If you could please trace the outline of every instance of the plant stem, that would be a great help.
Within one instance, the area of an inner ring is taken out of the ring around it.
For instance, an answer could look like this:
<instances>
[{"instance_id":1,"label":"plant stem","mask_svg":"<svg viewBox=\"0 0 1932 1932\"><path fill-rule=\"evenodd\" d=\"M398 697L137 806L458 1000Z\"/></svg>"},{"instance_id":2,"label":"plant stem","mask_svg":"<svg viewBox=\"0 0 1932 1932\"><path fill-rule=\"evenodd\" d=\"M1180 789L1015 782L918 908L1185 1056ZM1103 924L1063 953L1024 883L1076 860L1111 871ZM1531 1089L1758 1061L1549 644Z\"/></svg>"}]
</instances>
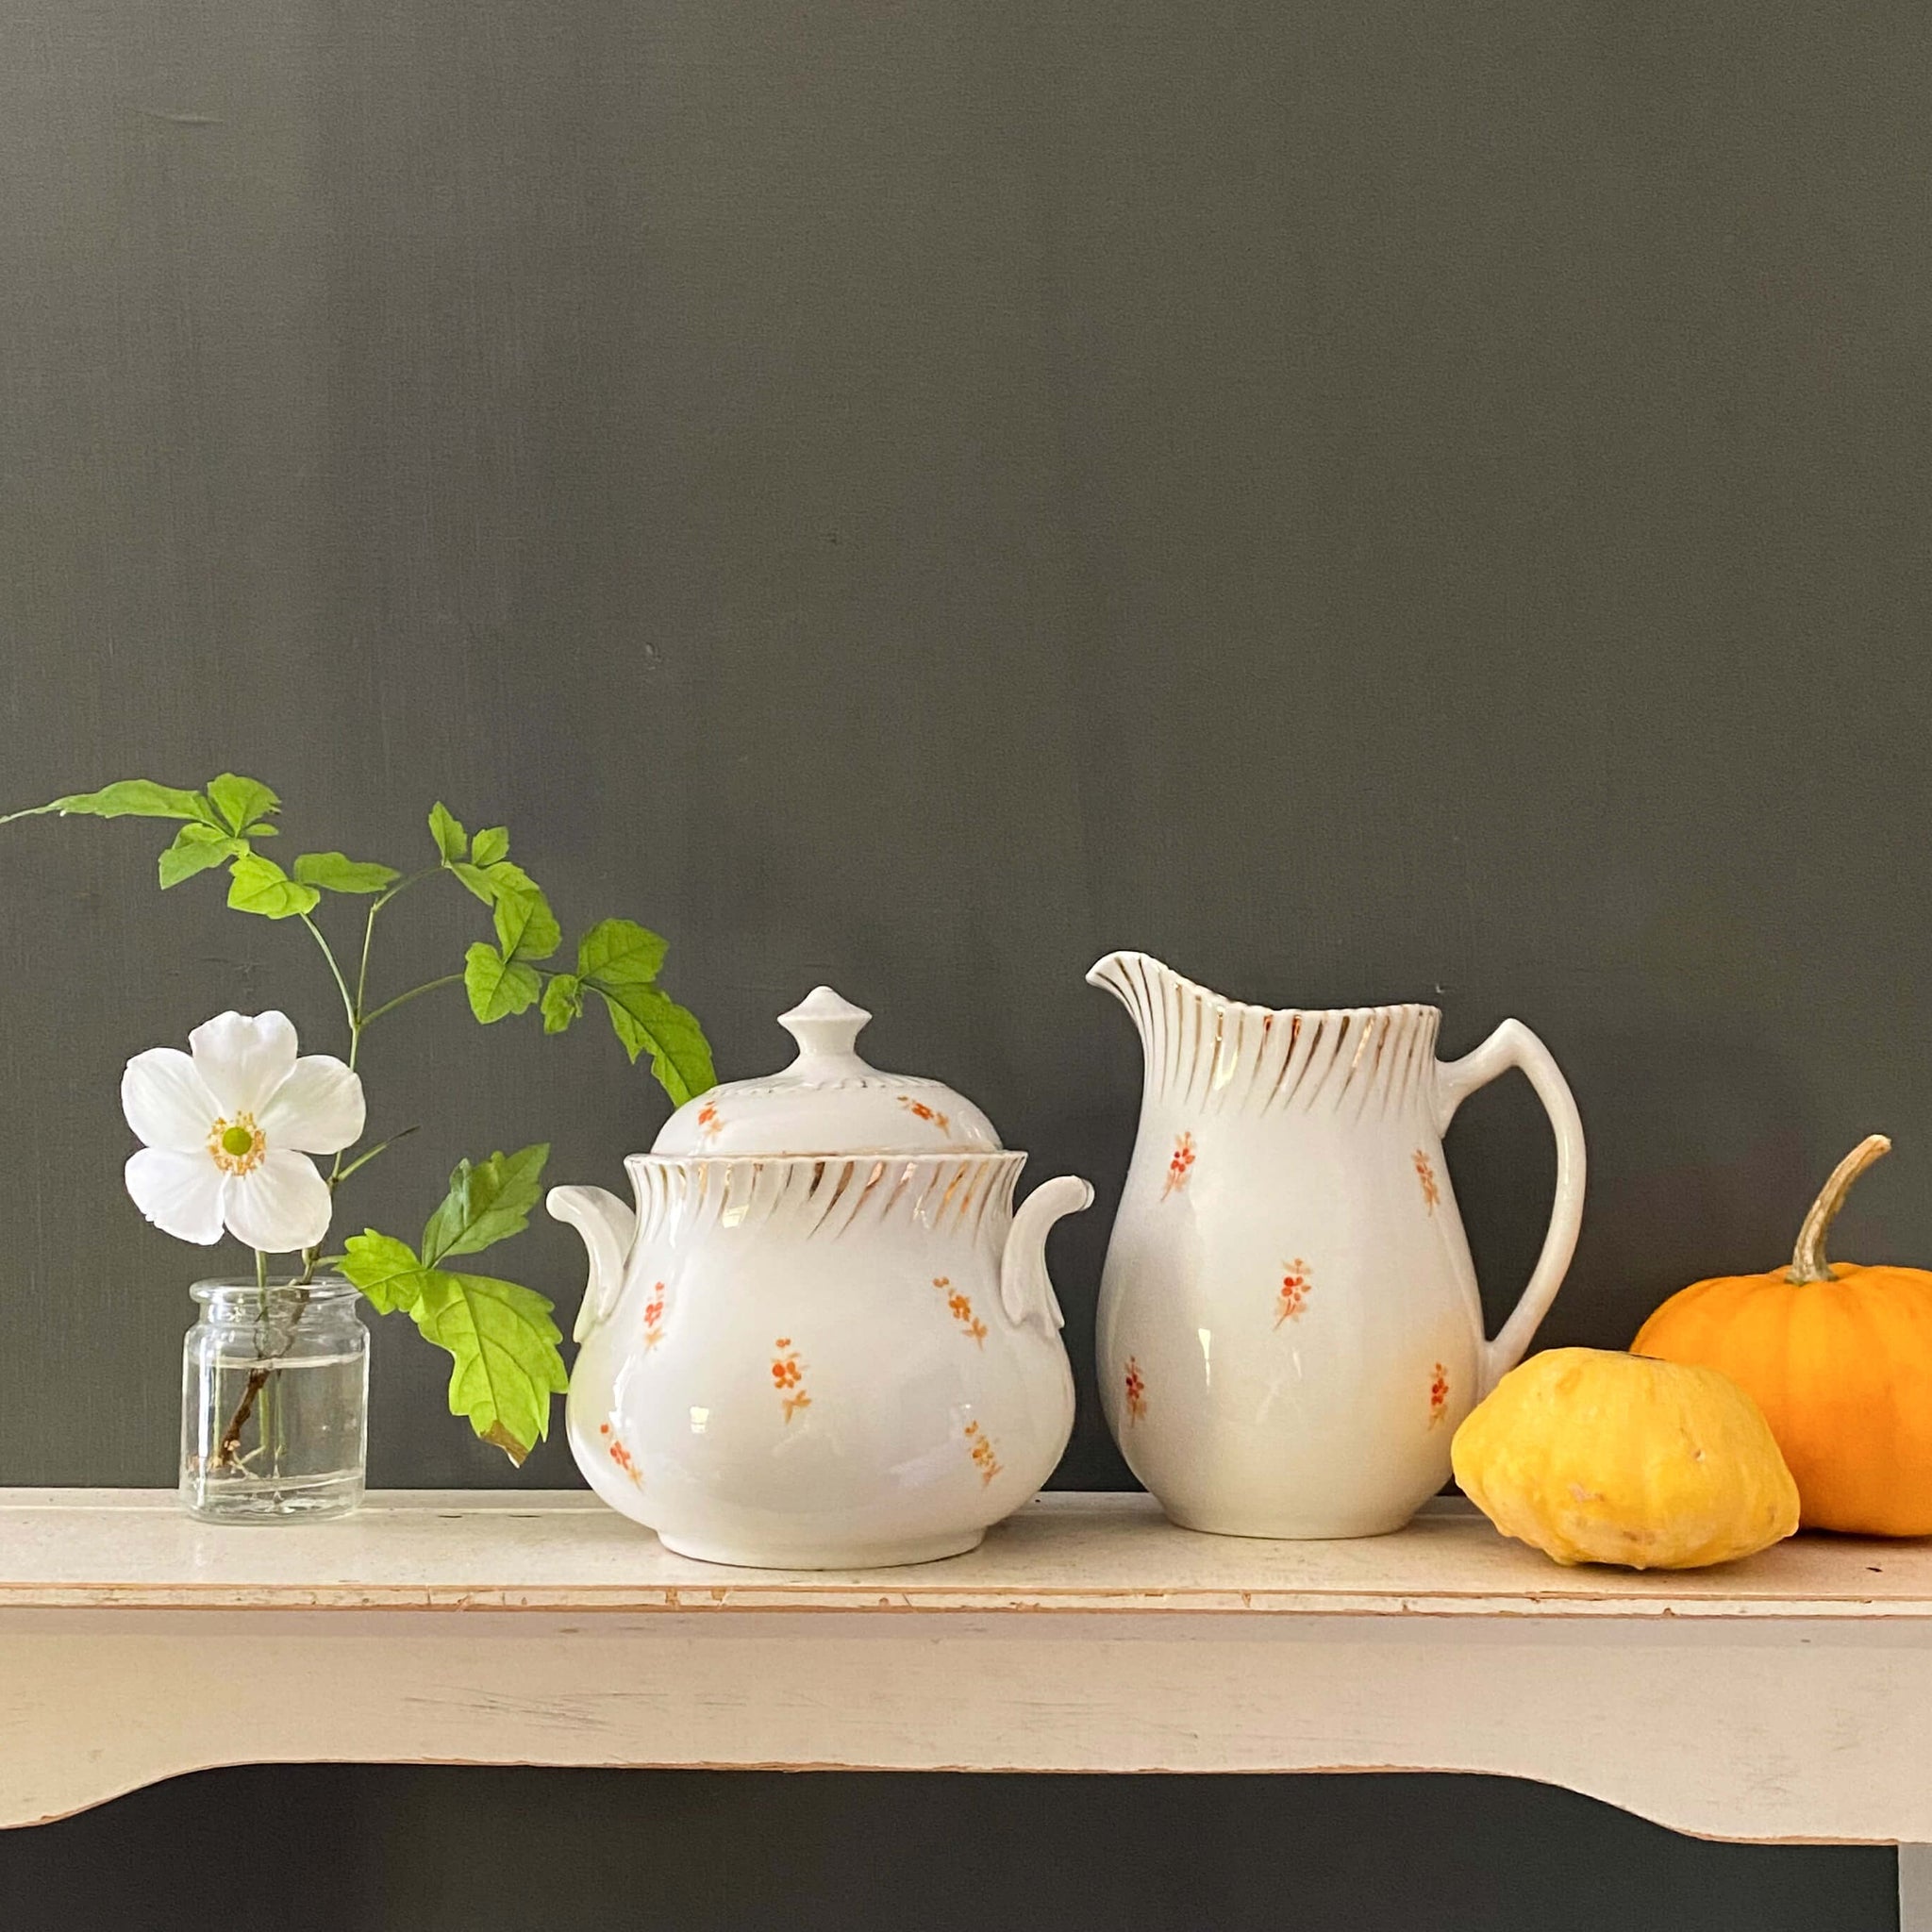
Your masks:
<instances>
[{"instance_id":1,"label":"plant stem","mask_svg":"<svg viewBox=\"0 0 1932 1932\"><path fill-rule=\"evenodd\" d=\"M353 996L335 952L317 924L306 913L299 916L324 954L341 998L349 1033L346 1066L356 1070L362 1033L373 1020L425 991L462 979L458 973L410 990L372 1011L366 1010L367 984L376 915L396 896L443 868L430 867L402 879L374 900L367 914ZM219 1441L213 1465L217 1467L238 1463L241 1437L273 1374L272 1367L259 1363L250 1371L242 1394ZM345 1163L343 1149L337 1152L326 1182L332 1195L341 1182L415 1128L410 1126ZM302 1250L302 1268L291 1285L297 1291L289 1331L291 1339L308 1302L320 1253L320 1246ZM258 1336L258 1352L268 1353L267 1256L257 1250L257 1284L262 1299Z\"/></svg>"},{"instance_id":2,"label":"plant stem","mask_svg":"<svg viewBox=\"0 0 1932 1932\"><path fill-rule=\"evenodd\" d=\"M351 1072L356 1070L362 1032L375 1015L366 1011L367 983L376 915L393 899L438 869L432 868L405 878L373 901L366 918L355 994L352 999L333 956L318 930L311 925L328 957L343 997L351 1029L346 1063ZM327 1180L330 1191L381 1147L344 1167L341 1150L337 1153ZM312 1275L315 1254L306 1250L303 1282Z\"/></svg>"},{"instance_id":3,"label":"plant stem","mask_svg":"<svg viewBox=\"0 0 1932 1932\"><path fill-rule=\"evenodd\" d=\"M353 1070L355 1050L358 1045L363 1018L370 957L375 920L385 901L379 898L371 907L367 917L359 962L354 1007L355 1018L350 1064Z\"/></svg>"},{"instance_id":4,"label":"plant stem","mask_svg":"<svg viewBox=\"0 0 1932 1932\"><path fill-rule=\"evenodd\" d=\"M396 1141L419 1130L415 1125L398 1131L389 1139L361 1154L341 1169L340 1173L332 1176L330 1183L332 1187L346 1179L363 1165L372 1160Z\"/></svg>"},{"instance_id":5,"label":"plant stem","mask_svg":"<svg viewBox=\"0 0 1932 1932\"><path fill-rule=\"evenodd\" d=\"M341 996L349 1028L349 1040L346 1064L352 1073L355 1069L364 1020L360 1011L359 995L352 997L335 954L318 926L305 913L301 916L326 958ZM374 907L365 932L362 958L362 975L366 977L369 945L373 931ZM338 1150L327 1182L332 1191L341 1173L342 1153ZM314 1250L304 1251L305 1264L301 1279L305 1282L312 1275Z\"/></svg>"},{"instance_id":6,"label":"plant stem","mask_svg":"<svg viewBox=\"0 0 1932 1932\"><path fill-rule=\"evenodd\" d=\"M391 901L437 869L433 868L403 879L372 903L366 921L352 1013L352 1038L348 1065L354 1070L360 1033L373 1016L366 1010L367 982L374 932L376 917Z\"/></svg>"},{"instance_id":7,"label":"plant stem","mask_svg":"<svg viewBox=\"0 0 1932 1932\"><path fill-rule=\"evenodd\" d=\"M340 991L350 1030L352 1061L359 1023L356 1003L351 997L344 976L332 948L319 927L306 912L299 916L324 953Z\"/></svg>"},{"instance_id":8,"label":"plant stem","mask_svg":"<svg viewBox=\"0 0 1932 1932\"><path fill-rule=\"evenodd\" d=\"M388 904L423 879L433 875L441 867L425 869L403 878L373 901L367 916L352 1013L353 1039L349 1065L355 1067L355 1048L359 1042L359 1034L372 1016L367 1011L367 982L374 932L376 917Z\"/></svg>"},{"instance_id":9,"label":"plant stem","mask_svg":"<svg viewBox=\"0 0 1932 1932\"><path fill-rule=\"evenodd\" d=\"M278 1459L274 1441L280 1407L277 1377L271 1372L264 1378L257 1409L257 1433L258 1474L272 1477L278 1473Z\"/></svg>"},{"instance_id":10,"label":"plant stem","mask_svg":"<svg viewBox=\"0 0 1932 1932\"><path fill-rule=\"evenodd\" d=\"M442 976L411 989L362 1016L360 1024L365 1028L375 1020L422 994L463 981L465 974L458 973Z\"/></svg>"},{"instance_id":11,"label":"plant stem","mask_svg":"<svg viewBox=\"0 0 1932 1932\"><path fill-rule=\"evenodd\" d=\"M243 1393L221 1436L211 1466L217 1468L233 1465L238 1462L241 1438L268 1377L269 1370L263 1365L258 1364L250 1371Z\"/></svg>"},{"instance_id":12,"label":"plant stem","mask_svg":"<svg viewBox=\"0 0 1932 1932\"><path fill-rule=\"evenodd\" d=\"M238 1465L242 1459L239 1453L242 1433L275 1374L272 1361L258 1361L250 1371L242 1395L219 1439L211 1467L219 1468ZM256 1343L258 1356L275 1356L291 1343L309 1297L308 1287L314 1267L313 1250L305 1255L305 1275L294 1285L298 1291L286 1333L278 1341L272 1338L269 1329L270 1291L266 1281L267 1254L257 1249L257 1281L260 1297ZM266 1419L264 1415L261 1448L267 1450Z\"/></svg>"}]
</instances>

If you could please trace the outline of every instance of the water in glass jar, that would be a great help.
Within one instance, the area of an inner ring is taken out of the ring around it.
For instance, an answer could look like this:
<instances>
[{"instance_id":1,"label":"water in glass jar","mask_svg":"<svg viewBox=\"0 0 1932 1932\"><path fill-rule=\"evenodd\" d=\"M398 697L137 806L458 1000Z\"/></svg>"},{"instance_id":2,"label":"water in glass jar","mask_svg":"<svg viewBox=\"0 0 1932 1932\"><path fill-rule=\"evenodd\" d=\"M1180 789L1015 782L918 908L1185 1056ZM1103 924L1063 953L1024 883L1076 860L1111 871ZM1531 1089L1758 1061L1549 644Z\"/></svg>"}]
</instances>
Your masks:
<instances>
[{"instance_id":1,"label":"water in glass jar","mask_svg":"<svg viewBox=\"0 0 1932 1932\"><path fill-rule=\"evenodd\" d=\"M366 1434L367 1332L353 1313L353 1300L317 1294L292 1308L205 1307L204 1321L188 1336L184 1357L180 1492L191 1512L212 1521L275 1522L340 1514L357 1506L363 1492Z\"/></svg>"}]
</instances>

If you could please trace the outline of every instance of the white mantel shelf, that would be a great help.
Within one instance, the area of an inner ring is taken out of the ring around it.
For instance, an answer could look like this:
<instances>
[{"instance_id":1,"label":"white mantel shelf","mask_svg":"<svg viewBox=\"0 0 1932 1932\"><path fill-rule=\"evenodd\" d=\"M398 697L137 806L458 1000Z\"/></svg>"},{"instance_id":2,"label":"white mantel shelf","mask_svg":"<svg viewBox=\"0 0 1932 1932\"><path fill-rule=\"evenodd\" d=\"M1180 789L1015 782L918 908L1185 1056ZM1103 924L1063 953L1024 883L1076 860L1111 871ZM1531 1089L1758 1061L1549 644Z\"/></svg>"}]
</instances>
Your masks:
<instances>
[{"instance_id":1,"label":"white mantel shelf","mask_svg":"<svg viewBox=\"0 0 1932 1932\"><path fill-rule=\"evenodd\" d=\"M968 1556L910 1569L825 1574L728 1570L680 1558L584 1493L387 1492L343 1522L275 1530L196 1525L162 1491L0 1491L0 1825L40 1823L183 1771L231 1763L317 1760L767 1768L1142 1772L1466 1771L1566 1785L1687 1832L1756 1840L1932 1840L1932 1546L1804 1537L1721 1571L1651 1575L1559 1568L1500 1537L1463 1505L1438 1503L1398 1536L1298 1545L1198 1536L1169 1526L1144 1496L1043 1497Z\"/></svg>"}]
</instances>

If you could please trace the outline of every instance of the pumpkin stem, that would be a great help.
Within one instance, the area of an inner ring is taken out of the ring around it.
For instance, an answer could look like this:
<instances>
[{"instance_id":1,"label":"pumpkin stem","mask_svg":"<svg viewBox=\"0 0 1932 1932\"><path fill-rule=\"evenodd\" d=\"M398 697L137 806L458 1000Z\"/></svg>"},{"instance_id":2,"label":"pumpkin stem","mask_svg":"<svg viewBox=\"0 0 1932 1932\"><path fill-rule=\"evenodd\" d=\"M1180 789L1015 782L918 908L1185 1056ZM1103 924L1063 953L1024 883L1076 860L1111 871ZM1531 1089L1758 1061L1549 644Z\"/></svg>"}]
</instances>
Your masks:
<instances>
[{"instance_id":1,"label":"pumpkin stem","mask_svg":"<svg viewBox=\"0 0 1932 1932\"><path fill-rule=\"evenodd\" d=\"M1869 1135L1837 1164L1805 1218L1795 1244L1792 1264L1785 1278L1791 1283L1828 1281L1834 1277L1824 1255L1824 1240L1854 1182L1871 1165L1890 1151L1891 1143L1886 1136Z\"/></svg>"}]
</instances>

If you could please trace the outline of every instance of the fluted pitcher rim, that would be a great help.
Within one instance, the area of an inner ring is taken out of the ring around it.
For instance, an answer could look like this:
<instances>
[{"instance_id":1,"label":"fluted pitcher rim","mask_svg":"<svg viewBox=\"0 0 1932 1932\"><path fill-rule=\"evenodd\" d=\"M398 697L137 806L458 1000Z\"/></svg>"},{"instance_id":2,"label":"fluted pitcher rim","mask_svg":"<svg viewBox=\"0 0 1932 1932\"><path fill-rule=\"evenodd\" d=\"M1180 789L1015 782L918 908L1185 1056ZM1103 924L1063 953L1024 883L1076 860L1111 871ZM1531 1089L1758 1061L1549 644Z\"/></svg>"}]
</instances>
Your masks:
<instances>
[{"instance_id":1,"label":"fluted pitcher rim","mask_svg":"<svg viewBox=\"0 0 1932 1932\"><path fill-rule=\"evenodd\" d=\"M1107 974L1108 966L1136 964L1149 969L1181 991L1234 1014L1260 1019L1300 1018L1321 1020L1382 1015L1427 1015L1441 1021L1442 1007L1428 1001L1397 1001L1330 1007L1272 1007L1224 995L1172 967L1149 953L1125 947L1104 954L1085 974L1086 983L1121 996L1121 988Z\"/></svg>"}]
</instances>

